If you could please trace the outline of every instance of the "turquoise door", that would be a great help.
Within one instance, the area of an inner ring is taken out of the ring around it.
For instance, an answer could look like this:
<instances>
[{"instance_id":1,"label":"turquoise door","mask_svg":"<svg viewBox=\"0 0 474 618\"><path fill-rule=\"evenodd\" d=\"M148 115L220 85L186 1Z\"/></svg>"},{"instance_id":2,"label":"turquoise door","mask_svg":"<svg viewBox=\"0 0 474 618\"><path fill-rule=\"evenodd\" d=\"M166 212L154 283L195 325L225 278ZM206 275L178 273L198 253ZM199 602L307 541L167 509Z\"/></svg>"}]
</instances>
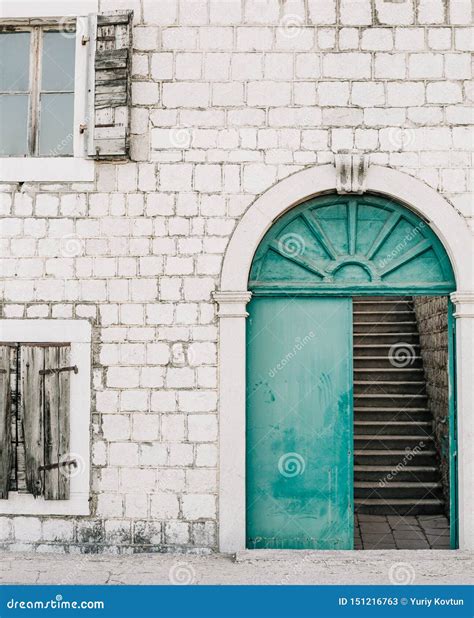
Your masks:
<instances>
[{"instance_id":1,"label":"turquoise door","mask_svg":"<svg viewBox=\"0 0 474 618\"><path fill-rule=\"evenodd\" d=\"M247 548L330 549L349 549L353 548L352 389L352 335L351 300L347 298L321 298L255 297L249 306L247 362Z\"/></svg>"},{"instance_id":2,"label":"turquoise door","mask_svg":"<svg viewBox=\"0 0 474 618\"><path fill-rule=\"evenodd\" d=\"M446 295L455 290L455 279L448 255L428 223L400 204L379 196L365 195L327 195L309 200L289 210L267 231L254 256L248 284L253 296L249 309L247 350L247 547L252 548L285 548L350 549L353 543L352 406L352 336L351 297L378 295ZM454 387L451 378L451 520L456 522L456 448ZM456 543L454 523L451 542Z\"/></svg>"}]
</instances>

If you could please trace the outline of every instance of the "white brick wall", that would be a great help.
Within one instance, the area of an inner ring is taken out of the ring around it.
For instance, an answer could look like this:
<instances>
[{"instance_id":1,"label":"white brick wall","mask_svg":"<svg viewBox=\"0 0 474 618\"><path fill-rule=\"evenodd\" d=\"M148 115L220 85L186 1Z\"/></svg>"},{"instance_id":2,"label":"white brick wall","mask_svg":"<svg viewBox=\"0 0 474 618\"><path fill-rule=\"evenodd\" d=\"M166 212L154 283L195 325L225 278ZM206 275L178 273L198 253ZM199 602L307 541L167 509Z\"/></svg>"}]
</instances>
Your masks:
<instances>
[{"instance_id":1,"label":"white brick wall","mask_svg":"<svg viewBox=\"0 0 474 618\"><path fill-rule=\"evenodd\" d=\"M132 132L132 162L97 164L96 183L0 185L2 295L4 317L87 317L94 325L93 364L94 368L92 517L65 520L28 517L0 517L0 541L16 547L53 545L59 552L67 545L86 547L176 546L215 548L217 520L217 327L211 293L218 285L223 254L238 219L257 196L280 179L308 165L332 162L335 150L356 148L373 154L373 160L418 177L441 192L472 224L474 220L469 183L469 167L472 148L472 106L470 0L340 0L337 14L335 0L180 0L124 0L119 5L135 9ZM101 0L102 10L117 8L117 2Z\"/></svg>"}]
</instances>

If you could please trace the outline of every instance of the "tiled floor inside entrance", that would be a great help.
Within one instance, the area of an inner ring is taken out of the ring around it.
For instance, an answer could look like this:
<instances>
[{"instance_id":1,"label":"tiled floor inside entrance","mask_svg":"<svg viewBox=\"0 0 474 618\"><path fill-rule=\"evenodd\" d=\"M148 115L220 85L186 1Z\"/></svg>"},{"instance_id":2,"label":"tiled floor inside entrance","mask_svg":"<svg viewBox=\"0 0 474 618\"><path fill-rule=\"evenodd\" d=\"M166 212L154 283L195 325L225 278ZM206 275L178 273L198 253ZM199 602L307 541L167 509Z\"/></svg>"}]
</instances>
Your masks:
<instances>
[{"instance_id":1,"label":"tiled floor inside entrance","mask_svg":"<svg viewBox=\"0 0 474 618\"><path fill-rule=\"evenodd\" d=\"M354 549L376 550L389 549L450 549L450 535L448 519L442 515L399 516L395 515L391 516L381 515L356 514L354 525Z\"/></svg>"}]
</instances>

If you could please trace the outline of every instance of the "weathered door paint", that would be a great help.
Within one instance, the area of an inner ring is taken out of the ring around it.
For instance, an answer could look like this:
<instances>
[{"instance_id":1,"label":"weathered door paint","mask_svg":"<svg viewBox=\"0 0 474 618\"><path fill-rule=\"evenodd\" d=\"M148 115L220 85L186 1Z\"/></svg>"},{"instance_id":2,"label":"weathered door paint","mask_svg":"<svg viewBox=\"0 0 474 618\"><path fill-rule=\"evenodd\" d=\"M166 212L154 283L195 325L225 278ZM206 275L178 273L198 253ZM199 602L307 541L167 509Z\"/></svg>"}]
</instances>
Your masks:
<instances>
[{"instance_id":1,"label":"weathered door paint","mask_svg":"<svg viewBox=\"0 0 474 618\"><path fill-rule=\"evenodd\" d=\"M283 290L300 295L349 295L399 294L403 295L422 294L448 294L455 289L454 275L447 252L427 223L403 206L383 197L368 195L329 195L309 200L294 208L283 216L270 228L257 249L250 272L249 289L261 295L279 293Z\"/></svg>"},{"instance_id":2,"label":"weathered door paint","mask_svg":"<svg viewBox=\"0 0 474 618\"><path fill-rule=\"evenodd\" d=\"M247 548L330 549L349 549L353 548L352 381L352 311L350 298L304 298L275 297L253 299L249 306L247 356Z\"/></svg>"},{"instance_id":3,"label":"weathered door paint","mask_svg":"<svg viewBox=\"0 0 474 618\"><path fill-rule=\"evenodd\" d=\"M262 239L254 258L249 278L249 288L254 296L249 308L247 356L247 547L252 548L353 548L353 483L352 342L351 297L357 295L431 295L448 294L456 289L455 278L447 253L428 223L400 204L380 196L348 194L314 198L293 208L276 222ZM457 548L457 459L454 334L450 337L450 422L451 546ZM454 322L450 312L450 332L454 333Z\"/></svg>"}]
</instances>

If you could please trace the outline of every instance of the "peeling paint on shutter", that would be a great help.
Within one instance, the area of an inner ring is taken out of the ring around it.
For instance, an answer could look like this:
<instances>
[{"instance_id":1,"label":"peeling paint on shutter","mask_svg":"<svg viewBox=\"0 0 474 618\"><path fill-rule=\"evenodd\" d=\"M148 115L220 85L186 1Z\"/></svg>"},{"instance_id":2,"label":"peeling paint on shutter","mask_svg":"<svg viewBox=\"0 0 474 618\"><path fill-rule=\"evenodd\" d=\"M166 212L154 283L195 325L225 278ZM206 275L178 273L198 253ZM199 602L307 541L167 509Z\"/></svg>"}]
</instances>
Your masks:
<instances>
[{"instance_id":1,"label":"peeling paint on shutter","mask_svg":"<svg viewBox=\"0 0 474 618\"><path fill-rule=\"evenodd\" d=\"M96 26L95 47L93 44L95 83L90 87L94 89L93 104L94 123L89 138L88 154L97 159L122 159L128 157L129 149L129 132L131 96L130 91L132 24L133 11L100 14L96 18Z\"/></svg>"},{"instance_id":2,"label":"peeling paint on shutter","mask_svg":"<svg viewBox=\"0 0 474 618\"><path fill-rule=\"evenodd\" d=\"M63 500L69 498L70 486L69 467L66 463L69 459L70 429L69 406L70 392L70 369L69 364L70 350L69 346L52 346L45 349L44 370L43 374L44 386L44 433L45 437L44 460L44 496L46 500ZM47 372L51 370L63 369L60 371Z\"/></svg>"},{"instance_id":3,"label":"peeling paint on shutter","mask_svg":"<svg viewBox=\"0 0 474 618\"><path fill-rule=\"evenodd\" d=\"M21 359L22 396L23 408L23 425L25 449L26 490L36 496L42 495L43 490L43 473L39 468L44 465L44 441L43 418L43 379L40 372L44 367L45 347L26 345L22 346Z\"/></svg>"},{"instance_id":4,"label":"peeling paint on shutter","mask_svg":"<svg viewBox=\"0 0 474 618\"><path fill-rule=\"evenodd\" d=\"M8 499L8 494L11 463L11 423L10 412L11 404L10 381L10 347L4 345L0 347L0 499Z\"/></svg>"}]
</instances>

